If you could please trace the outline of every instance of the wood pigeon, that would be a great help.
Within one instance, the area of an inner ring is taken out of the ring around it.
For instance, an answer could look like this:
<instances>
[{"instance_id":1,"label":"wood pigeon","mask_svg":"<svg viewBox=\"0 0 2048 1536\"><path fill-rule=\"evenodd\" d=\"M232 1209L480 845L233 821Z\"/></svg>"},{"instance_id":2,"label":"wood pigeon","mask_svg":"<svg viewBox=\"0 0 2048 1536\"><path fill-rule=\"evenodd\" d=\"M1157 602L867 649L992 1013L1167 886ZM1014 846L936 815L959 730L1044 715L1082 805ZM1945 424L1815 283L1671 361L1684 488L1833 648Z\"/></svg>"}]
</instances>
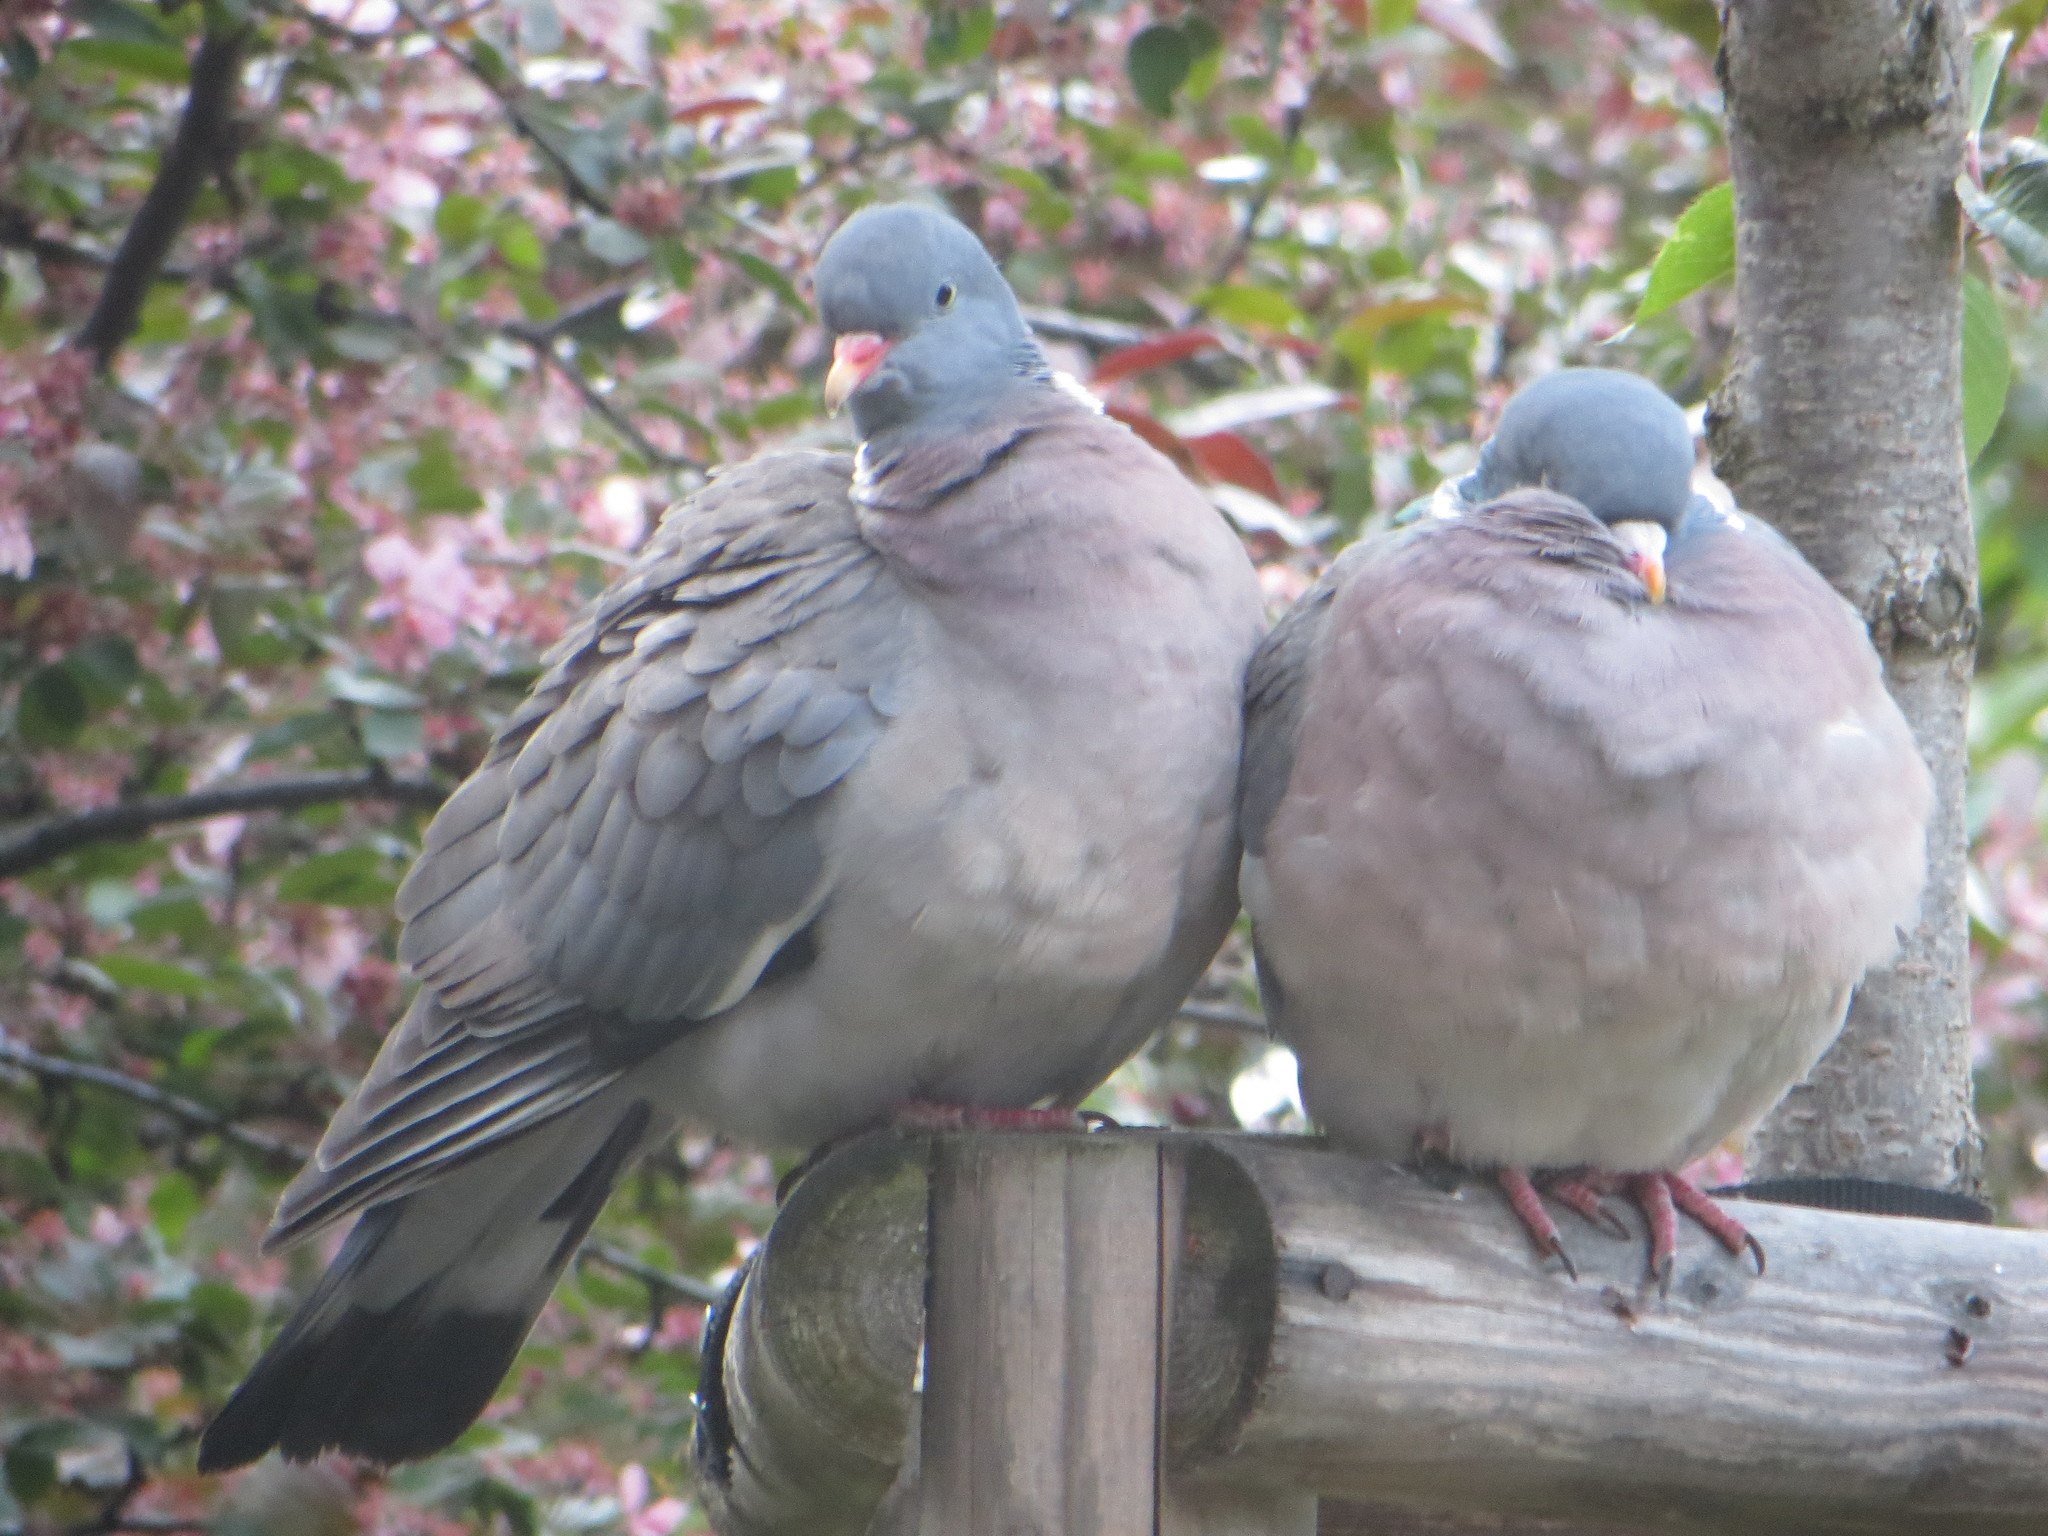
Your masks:
<instances>
[{"instance_id":1,"label":"wood pigeon","mask_svg":"<svg viewBox=\"0 0 2048 1536\"><path fill-rule=\"evenodd\" d=\"M1652 1276L1669 1284L1676 1207L1737 1252L1755 1243L1677 1170L1762 1116L1838 1034L1852 989L1916 918L1932 784L1860 620L1787 542L1754 516L1721 510L1691 491L1694 444L1681 410L1645 380L1607 369L1567 369L1533 383L1510 401L1475 470L1408 526L1354 544L1272 632L1251 665L1240 795L1244 894L1271 1024L1297 1053L1304 1104L1338 1141L1375 1155L1437 1154L1494 1171L1540 1249L1563 1253L1529 1172L1595 1221L1602 1188L1623 1187L1650 1219Z\"/></svg>"},{"instance_id":2,"label":"wood pigeon","mask_svg":"<svg viewBox=\"0 0 2048 1536\"><path fill-rule=\"evenodd\" d=\"M1163 456L1056 384L1001 274L968 229L923 205L857 212L825 246L815 273L819 314L836 341L825 392L851 408L859 452L776 451L730 468L668 514L629 570L574 624L475 772L436 815L397 902L416 998L280 1203L267 1248L354 1220L333 1264L203 1436L202 1468L340 1449L388 1463L444 1448L480 1413L622 1171L685 1119L761 1145L815 1145L920 1102L995 1108L1078 1101L1173 1012L1236 915L1234 803L1244 669L1265 625L1254 570L1231 528Z\"/></svg>"}]
</instances>

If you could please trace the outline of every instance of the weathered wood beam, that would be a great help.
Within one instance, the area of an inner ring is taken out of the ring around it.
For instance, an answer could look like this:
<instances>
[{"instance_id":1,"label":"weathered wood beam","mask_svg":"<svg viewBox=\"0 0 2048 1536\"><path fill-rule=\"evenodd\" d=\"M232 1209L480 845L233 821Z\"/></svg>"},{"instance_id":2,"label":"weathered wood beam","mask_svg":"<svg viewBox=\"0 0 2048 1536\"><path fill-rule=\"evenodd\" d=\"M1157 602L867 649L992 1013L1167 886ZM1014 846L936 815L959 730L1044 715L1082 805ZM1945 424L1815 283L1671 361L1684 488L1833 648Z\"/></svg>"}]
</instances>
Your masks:
<instances>
[{"instance_id":1,"label":"weathered wood beam","mask_svg":"<svg viewBox=\"0 0 2048 1536\"><path fill-rule=\"evenodd\" d=\"M1169 1256L1164 1442L1167 1477L1188 1489L1272 1490L1273 1509L1314 1494L1373 1502L1432 1531L1552 1519L1671 1532L2014 1533L2048 1530L2048 1237L2016 1231L1745 1203L1741 1213L1771 1256L1766 1278L1686 1230L1670 1296L1643 1290L1641 1245L1567 1227L1579 1282L1541 1265L1497 1197L1483 1184L1448 1194L1407 1171L1283 1138L1109 1133L1158 1148L1164 1188L1184 1190L1153 1217L1136 1195L1128 1231L1180 1223ZM918 1508L917 1471L898 1481L910 1445L926 1282L927 1142L878 1136L847 1147L800 1183L764 1245L710 1376L722 1383L727 1411L714 1416L702 1470L718 1528L729 1533L915 1531L916 1523L871 1525L887 1494L898 1520ZM979 1143L992 1158L1023 1151L1000 1136ZM1016 1241L1062 1244L1059 1232Z\"/></svg>"},{"instance_id":2,"label":"weathered wood beam","mask_svg":"<svg viewBox=\"0 0 2048 1536\"><path fill-rule=\"evenodd\" d=\"M992 1139L948 1137L932 1146L928 1305L920 1444L919 1536L1018 1530L1077 1536L1125 1536L1157 1527L1157 1361L1161 1328L1160 1160L1156 1146L1128 1139L1051 1137Z\"/></svg>"}]
</instances>

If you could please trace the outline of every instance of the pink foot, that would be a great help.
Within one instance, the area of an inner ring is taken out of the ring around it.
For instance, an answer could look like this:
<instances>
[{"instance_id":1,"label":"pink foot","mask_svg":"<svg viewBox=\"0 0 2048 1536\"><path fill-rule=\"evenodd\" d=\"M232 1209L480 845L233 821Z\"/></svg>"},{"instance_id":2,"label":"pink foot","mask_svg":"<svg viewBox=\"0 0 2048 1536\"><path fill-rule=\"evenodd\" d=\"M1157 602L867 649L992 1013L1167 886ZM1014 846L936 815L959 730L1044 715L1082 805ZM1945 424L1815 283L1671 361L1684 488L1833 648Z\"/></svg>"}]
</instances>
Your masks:
<instances>
[{"instance_id":1,"label":"pink foot","mask_svg":"<svg viewBox=\"0 0 2048 1536\"><path fill-rule=\"evenodd\" d=\"M1644 1212L1650 1229L1649 1276L1657 1281L1660 1291L1667 1294L1675 1264L1676 1214L1684 1212L1738 1258L1747 1250L1756 1260L1759 1276L1765 1272L1765 1253L1760 1243L1737 1221L1722 1210L1711 1198L1677 1173L1651 1172L1626 1175L1625 1183L1628 1194Z\"/></svg>"},{"instance_id":2,"label":"pink foot","mask_svg":"<svg viewBox=\"0 0 2048 1536\"><path fill-rule=\"evenodd\" d=\"M1069 1132L1115 1125L1115 1121L1097 1112L1058 1108L1019 1108L954 1105L909 1100L892 1111L889 1122L900 1130L916 1132L989 1131Z\"/></svg>"},{"instance_id":3,"label":"pink foot","mask_svg":"<svg viewBox=\"0 0 2048 1536\"><path fill-rule=\"evenodd\" d=\"M1577 1272L1544 1205L1540 1194L1524 1169L1502 1166L1495 1171L1495 1177L1510 1206L1541 1254L1558 1259L1571 1279L1577 1281Z\"/></svg>"},{"instance_id":4,"label":"pink foot","mask_svg":"<svg viewBox=\"0 0 2048 1536\"><path fill-rule=\"evenodd\" d=\"M1614 1192L1611 1182L1587 1169L1562 1175L1546 1181L1543 1192L1575 1212L1590 1224L1617 1238L1626 1239L1629 1235L1629 1227L1605 1202L1605 1196Z\"/></svg>"}]
</instances>

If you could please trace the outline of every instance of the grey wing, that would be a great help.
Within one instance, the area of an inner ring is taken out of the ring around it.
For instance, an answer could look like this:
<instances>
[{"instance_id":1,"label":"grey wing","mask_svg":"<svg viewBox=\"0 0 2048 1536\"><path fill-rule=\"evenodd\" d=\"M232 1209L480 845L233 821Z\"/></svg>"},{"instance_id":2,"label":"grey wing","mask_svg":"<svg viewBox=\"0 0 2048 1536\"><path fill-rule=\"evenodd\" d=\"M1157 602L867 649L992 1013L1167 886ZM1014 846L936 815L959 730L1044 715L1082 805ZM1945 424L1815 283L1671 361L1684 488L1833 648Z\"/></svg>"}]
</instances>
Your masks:
<instances>
[{"instance_id":1,"label":"grey wing","mask_svg":"<svg viewBox=\"0 0 2048 1536\"><path fill-rule=\"evenodd\" d=\"M880 561L860 537L848 496L852 463L842 455L770 455L729 471L669 516L633 568L557 646L531 696L501 730L485 762L438 812L398 900L401 958L422 982L419 995L281 1203L268 1242L274 1246L417 1184L453 1162L549 1119L609 1086L627 1066L743 998L824 904L833 877L819 822L833 791L884 727L904 648L901 604Z\"/></svg>"},{"instance_id":2,"label":"grey wing","mask_svg":"<svg viewBox=\"0 0 2048 1536\"><path fill-rule=\"evenodd\" d=\"M1376 564L1427 531L1427 524L1367 537L1345 549L1320 578L1268 632L1248 666L1245 687L1245 724L1237 796L1240 836L1247 855L1262 857L1266 830L1284 797L1293 772L1309 680L1333 603L1342 587L1365 566Z\"/></svg>"}]
</instances>

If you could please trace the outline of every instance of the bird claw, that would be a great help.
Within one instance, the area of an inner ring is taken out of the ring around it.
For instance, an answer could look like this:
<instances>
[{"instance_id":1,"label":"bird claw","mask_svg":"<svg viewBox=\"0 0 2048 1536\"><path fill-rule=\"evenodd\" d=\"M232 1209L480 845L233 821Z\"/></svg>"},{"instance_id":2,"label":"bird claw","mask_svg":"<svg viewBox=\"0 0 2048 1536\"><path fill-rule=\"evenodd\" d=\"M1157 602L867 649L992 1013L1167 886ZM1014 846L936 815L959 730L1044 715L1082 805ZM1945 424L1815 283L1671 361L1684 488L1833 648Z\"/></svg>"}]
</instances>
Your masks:
<instances>
[{"instance_id":1,"label":"bird claw","mask_svg":"<svg viewBox=\"0 0 2048 1536\"><path fill-rule=\"evenodd\" d=\"M1627 1190L1649 1220L1651 1238L1650 1276L1659 1282L1660 1292L1667 1294L1675 1264L1676 1216L1682 1212L1716 1239L1730 1254L1739 1258L1746 1251L1754 1257L1760 1277L1765 1271L1765 1253L1760 1242L1705 1194L1678 1173L1655 1172L1629 1175L1626 1180Z\"/></svg>"},{"instance_id":2,"label":"bird claw","mask_svg":"<svg viewBox=\"0 0 2048 1536\"><path fill-rule=\"evenodd\" d=\"M1604 1201L1606 1191L1596 1185L1588 1174L1572 1173L1547 1181L1544 1192L1611 1237L1626 1240L1630 1235L1628 1224Z\"/></svg>"},{"instance_id":3,"label":"bird claw","mask_svg":"<svg viewBox=\"0 0 2048 1536\"><path fill-rule=\"evenodd\" d=\"M1760 1242L1702 1191L1678 1174L1662 1172L1633 1173L1617 1178L1589 1168L1547 1178L1540 1191L1525 1169L1500 1166L1494 1175L1516 1216L1541 1255L1556 1258L1574 1282L1578 1273L1544 1204L1546 1194L1611 1236L1627 1240L1631 1229L1602 1198L1607 1193L1621 1193L1643 1211L1648 1227L1647 1281L1667 1297L1675 1273L1677 1217L1681 1213L1695 1221L1735 1257L1748 1253L1755 1259L1759 1276L1765 1272L1765 1253Z\"/></svg>"},{"instance_id":4,"label":"bird claw","mask_svg":"<svg viewBox=\"0 0 2048 1536\"><path fill-rule=\"evenodd\" d=\"M1558 1260L1571 1280L1577 1281L1578 1273L1553 1222L1543 1204L1541 1196L1524 1169L1502 1166L1494 1174L1514 1213L1540 1253Z\"/></svg>"},{"instance_id":5,"label":"bird claw","mask_svg":"<svg viewBox=\"0 0 2048 1536\"><path fill-rule=\"evenodd\" d=\"M1730 1254L1739 1258L1746 1251L1755 1259L1759 1277L1766 1272L1766 1257L1762 1245L1742 1224L1724 1210L1708 1195L1679 1174L1661 1175L1675 1206L1714 1237Z\"/></svg>"}]
</instances>

